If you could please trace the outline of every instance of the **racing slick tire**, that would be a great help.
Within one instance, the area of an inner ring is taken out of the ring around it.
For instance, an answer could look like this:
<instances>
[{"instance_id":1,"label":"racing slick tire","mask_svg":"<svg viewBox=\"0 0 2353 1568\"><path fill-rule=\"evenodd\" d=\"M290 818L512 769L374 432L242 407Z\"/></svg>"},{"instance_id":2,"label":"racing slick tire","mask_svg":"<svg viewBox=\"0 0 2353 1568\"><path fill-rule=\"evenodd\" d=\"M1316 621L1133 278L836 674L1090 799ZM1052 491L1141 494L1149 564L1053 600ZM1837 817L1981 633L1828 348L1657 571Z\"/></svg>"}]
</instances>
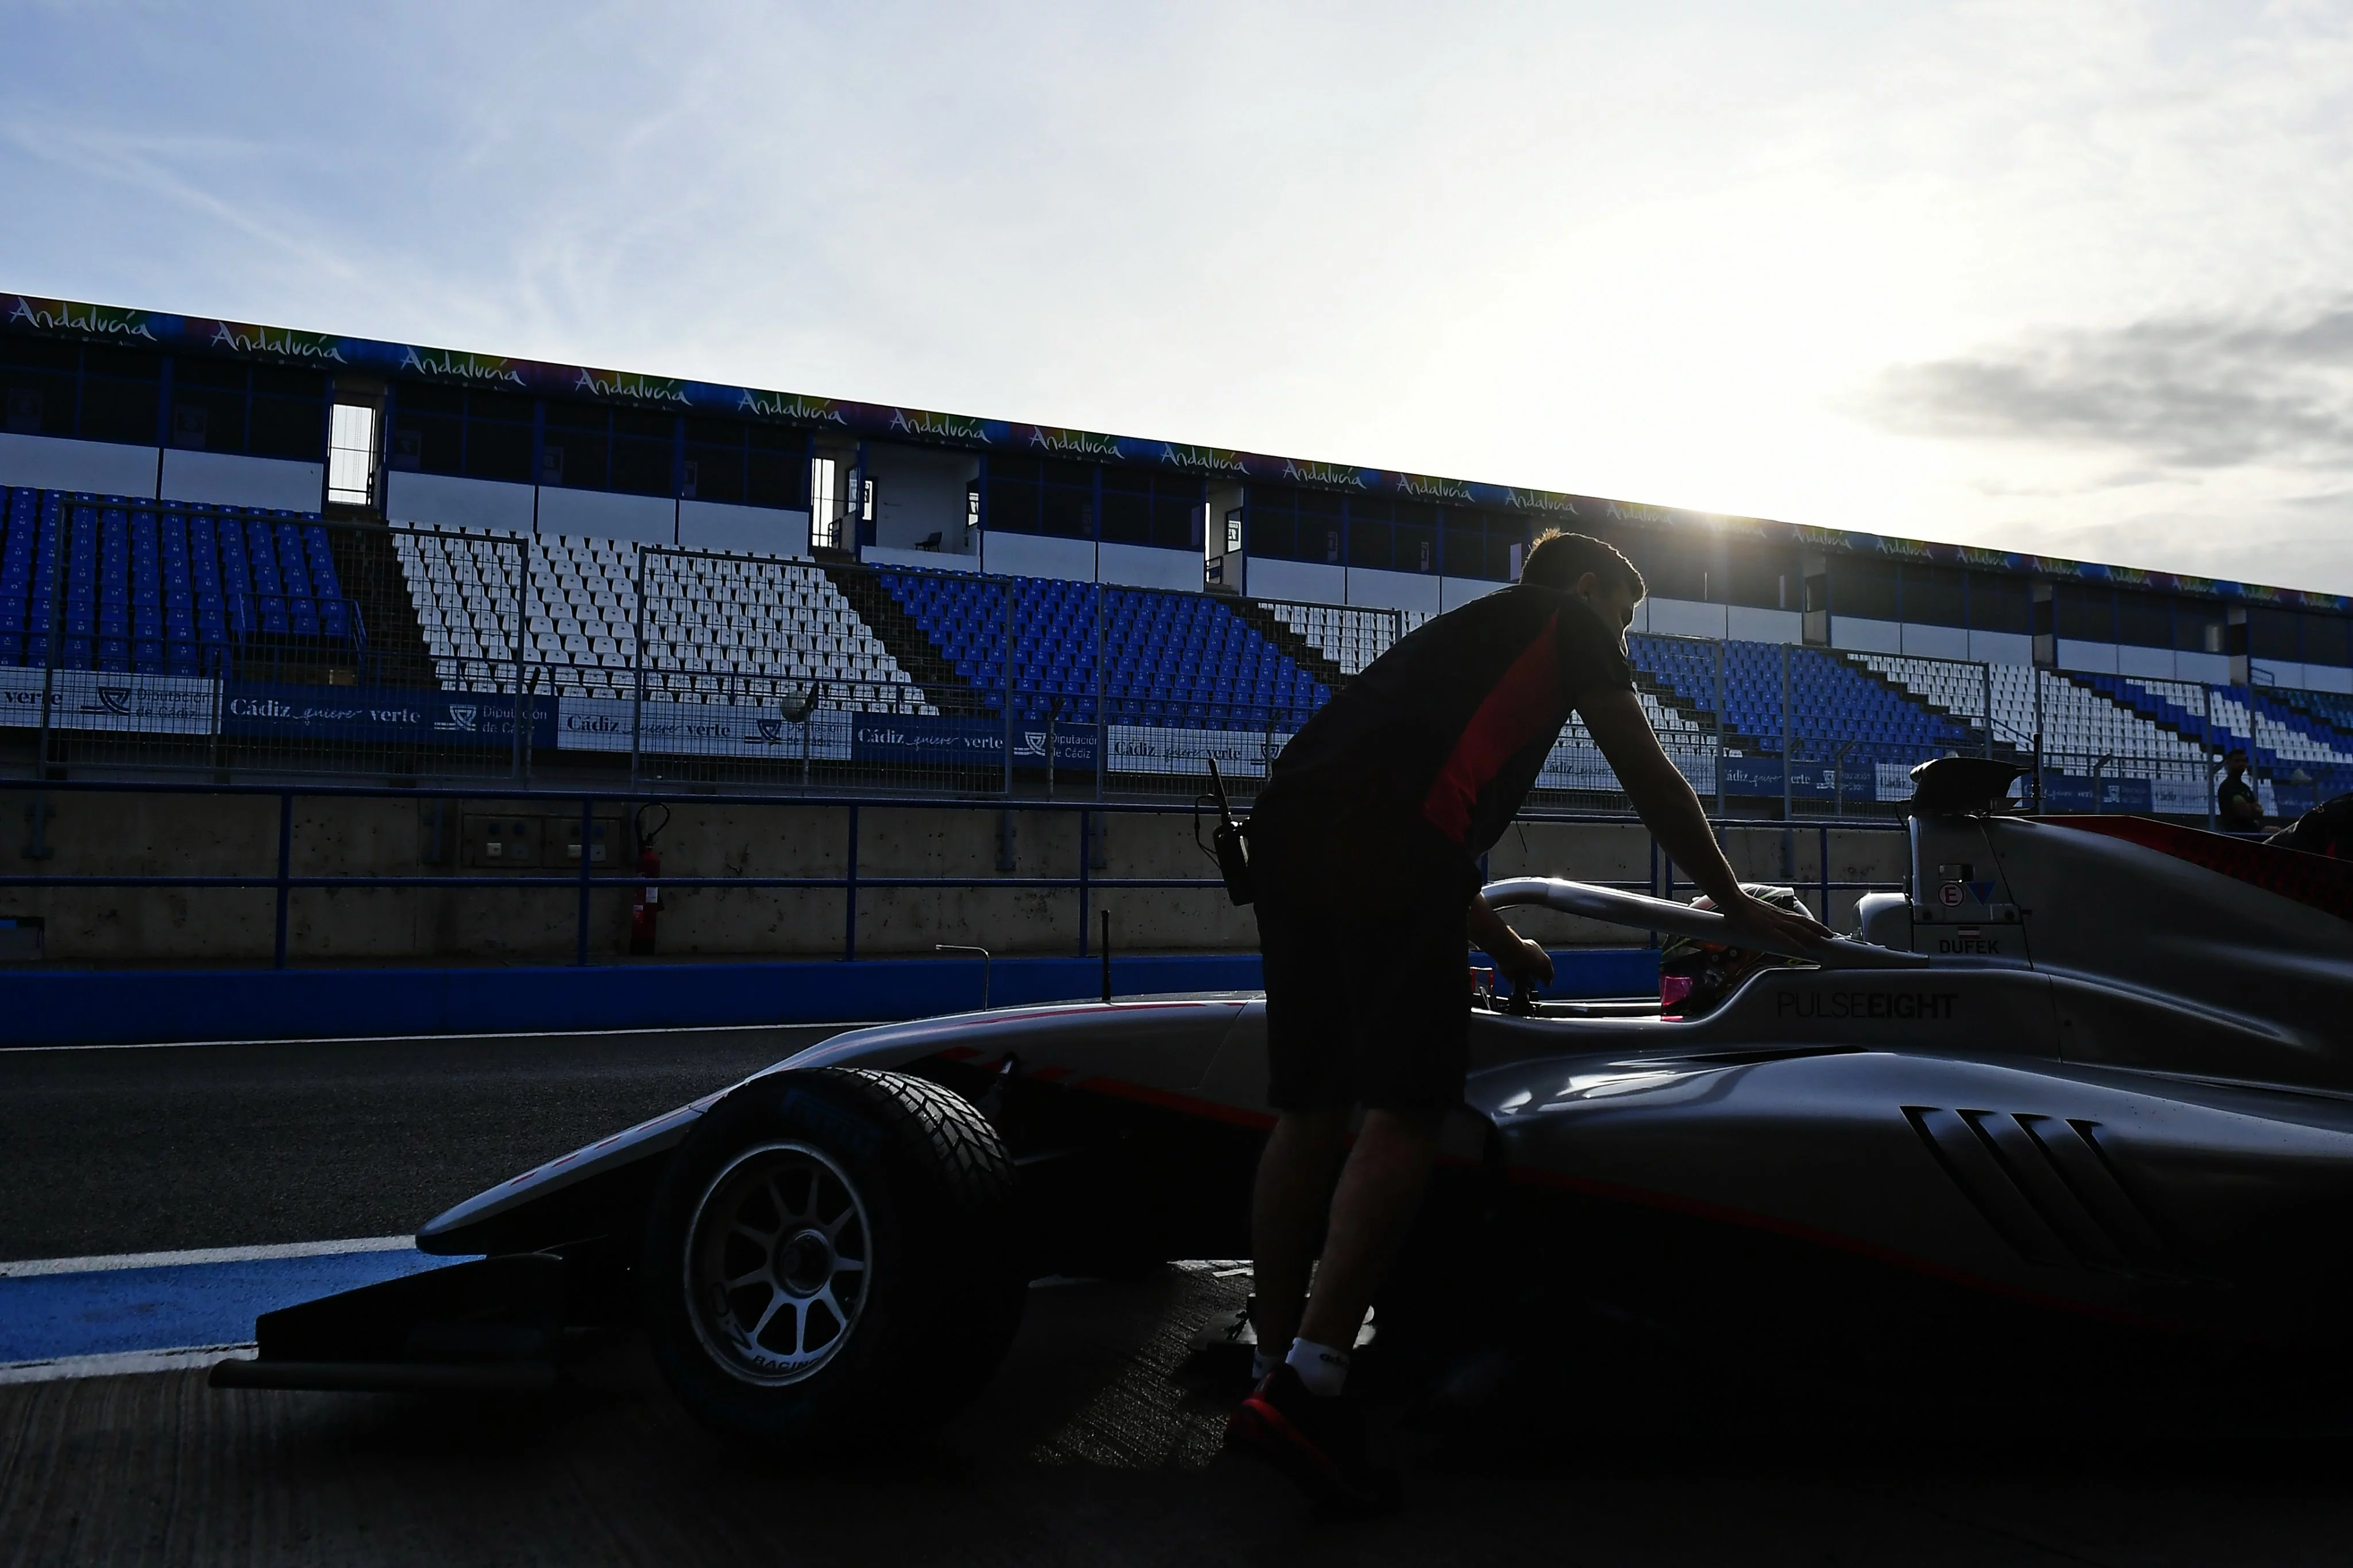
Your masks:
<instances>
[{"instance_id":1,"label":"racing slick tire","mask_svg":"<svg viewBox=\"0 0 2353 1568\"><path fill-rule=\"evenodd\" d=\"M827 1068L768 1076L738 1089L710 1110L663 1173L649 1211L639 1273L650 1347L670 1387L695 1419L724 1438L787 1448L851 1444L934 1424L967 1402L996 1370L1018 1324L1029 1284L1015 1219L1016 1170L998 1133L970 1102L930 1081L890 1072Z\"/></svg>"}]
</instances>

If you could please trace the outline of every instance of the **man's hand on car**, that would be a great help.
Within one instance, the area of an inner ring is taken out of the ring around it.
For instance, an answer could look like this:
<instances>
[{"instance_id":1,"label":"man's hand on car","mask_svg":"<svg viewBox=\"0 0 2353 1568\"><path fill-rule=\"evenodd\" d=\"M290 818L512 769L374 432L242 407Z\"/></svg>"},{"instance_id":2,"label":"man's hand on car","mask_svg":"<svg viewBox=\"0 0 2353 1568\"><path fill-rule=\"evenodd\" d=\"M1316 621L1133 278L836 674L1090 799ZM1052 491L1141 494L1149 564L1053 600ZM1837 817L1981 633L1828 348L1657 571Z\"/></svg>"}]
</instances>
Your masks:
<instances>
[{"instance_id":1,"label":"man's hand on car","mask_svg":"<svg viewBox=\"0 0 2353 1568\"><path fill-rule=\"evenodd\" d=\"M1515 993L1525 990L1530 984L1547 985L1554 980L1555 969L1548 953L1540 944L1531 939L1518 938L1511 944L1501 944L1490 952L1499 972L1510 982Z\"/></svg>"},{"instance_id":2,"label":"man's hand on car","mask_svg":"<svg viewBox=\"0 0 2353 1568\"><path fill-rule=\"evenodd\" d=\"M1494 961L1499 975L1511 982L1515 992L1525 991L1529 984L1549 984L1554 977L1554 966L1547 952L1536 942L1521 937L1480 896L1471 900L1466 924L1470 940Z\"/></svg>"},{"instance_id":3,"label":"man's hand on car","mask_svg":"<svg viewBox=\"0 0 2353 1568\"><path fill-rule=\"evenodd\" d=\"M1799 955L1814 952L1833 934L1810 915L1786 910L1737 889L1728 898L1709 898L1708 903L1724 913L1735 937L1733 945L1760 945L1775 950L1794 949Z\"/></svg>"}]
</instances>

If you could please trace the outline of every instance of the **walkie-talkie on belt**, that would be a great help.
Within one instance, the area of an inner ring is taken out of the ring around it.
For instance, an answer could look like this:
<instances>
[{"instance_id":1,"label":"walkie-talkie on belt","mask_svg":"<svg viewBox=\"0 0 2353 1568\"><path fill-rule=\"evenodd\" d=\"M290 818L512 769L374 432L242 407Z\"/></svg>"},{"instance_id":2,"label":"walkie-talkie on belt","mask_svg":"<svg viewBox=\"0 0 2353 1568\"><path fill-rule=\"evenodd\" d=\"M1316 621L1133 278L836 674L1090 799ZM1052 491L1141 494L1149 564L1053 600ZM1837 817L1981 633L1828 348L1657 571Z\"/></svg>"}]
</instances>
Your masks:
<instances>
[{"instance_id":1,"label":"walkie-talkie on belt","mask_svg":"<svg viewBox=\"0 0 2353 1568\"><path fill-rule=\"evenodd\" d=\"M1231 902L1240 907L1253 903L1255 891L1244 825L1234 817L1215 757L1208 759L1212 795L1219 819L1212 832L1214 856Z\"/></svg>"}]
</instances>

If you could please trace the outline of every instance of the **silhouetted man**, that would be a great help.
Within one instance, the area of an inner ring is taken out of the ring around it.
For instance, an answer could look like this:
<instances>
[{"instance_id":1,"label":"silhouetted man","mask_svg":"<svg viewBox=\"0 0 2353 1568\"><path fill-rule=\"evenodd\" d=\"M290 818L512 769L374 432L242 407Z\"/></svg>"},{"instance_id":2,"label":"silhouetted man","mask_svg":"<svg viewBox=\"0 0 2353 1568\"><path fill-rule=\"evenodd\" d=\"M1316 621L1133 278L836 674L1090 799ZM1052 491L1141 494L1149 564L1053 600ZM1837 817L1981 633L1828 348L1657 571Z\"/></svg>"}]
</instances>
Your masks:
<instances>
[{"instance_id":1,"label":"silhouetted man","mask_svg":"<svg viewBox=\"0 0 2353 1568\"><path fill-rule=\"evenodd\" d=\"M2227 831L2261 830L2264 826L2264 817L2256 791L2244 775L2251 763L2247 752L2234 747L2225 756L2225 775L2216 791L2217 821Z\"/></svg>"},{"instance_id":2,"label":"silhouetted man","mask_svg":"<svg viewBox=\"0 0 2353 1568\"><path fill-rule=\"evenodd\" d=\"M1279 755L1249 824L1265 977L1271 1103L1279 1116L1261 1159L1253 1202L1259 1384L1229 1424L1229 1445L1274 1462L1324 1504L1360 1511L1395 1504L1397 1479L1368 1459L1355 1404L1344 1395L1350 1351L1373 1294L1410 1224L1433 1160L1440 1121L1462 1099L1467 1055L1466 933L1517 987L1551 979L1550 959L1483 903L1478 861L1517 814L1572 710L1584 723L1662 847L1742 932L1803 943L1824 933L1810 919L1761 903L1739 886L1690 786L1660 749L1635 693L1622 638L1645 584L1625 556L1589 536L1554 533L1535 542L1518 583L1435 618L1395 645L1313 717ZM1354 1148L1339 1165L1352 1111L1366 1110Z\"/></svg>"}]
</instances>

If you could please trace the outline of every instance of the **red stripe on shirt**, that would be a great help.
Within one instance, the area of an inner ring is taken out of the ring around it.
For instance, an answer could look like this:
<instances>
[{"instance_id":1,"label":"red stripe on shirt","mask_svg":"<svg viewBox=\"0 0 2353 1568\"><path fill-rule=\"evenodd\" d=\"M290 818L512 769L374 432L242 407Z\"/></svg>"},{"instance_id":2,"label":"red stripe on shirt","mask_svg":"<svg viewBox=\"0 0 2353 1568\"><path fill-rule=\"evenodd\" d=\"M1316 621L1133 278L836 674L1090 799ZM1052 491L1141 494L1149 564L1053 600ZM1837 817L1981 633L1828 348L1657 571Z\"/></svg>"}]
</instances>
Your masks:
<instances>
[{"instance_id":1,"label":"red stripe on shirt","mask_svg":"<svg viewBox=\"0 0 2353 1568\"><path fill-rule=\"evenodd\" d=\"M1437 775L1422 805L1423 816L1456 844L1463 842L1477 797L1516 752L1547 730L1558 730L1567 710L1562 699L1557 647L1558 615L1556 611L1481 703Z\"/></svg>"}]
</instances>

